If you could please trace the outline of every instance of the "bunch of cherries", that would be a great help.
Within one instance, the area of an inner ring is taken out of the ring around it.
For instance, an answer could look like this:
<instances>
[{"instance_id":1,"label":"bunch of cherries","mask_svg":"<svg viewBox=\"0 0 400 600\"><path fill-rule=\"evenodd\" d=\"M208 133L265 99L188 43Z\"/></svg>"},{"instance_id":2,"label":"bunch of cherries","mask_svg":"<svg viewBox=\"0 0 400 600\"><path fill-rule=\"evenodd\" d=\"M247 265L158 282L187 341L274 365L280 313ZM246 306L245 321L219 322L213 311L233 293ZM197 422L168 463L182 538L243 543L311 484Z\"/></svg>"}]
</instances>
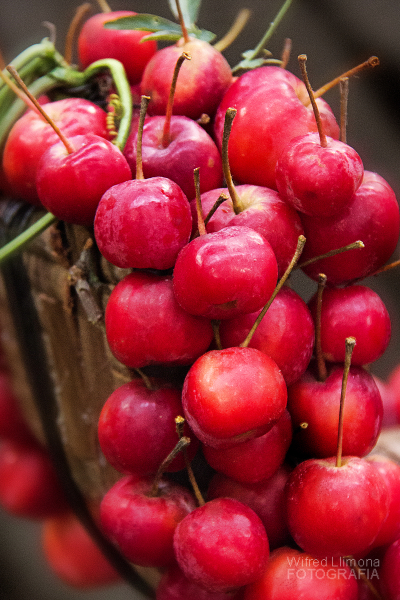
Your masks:
<instances>
[{"instance_id":1,"label":"bunch of cherries","mask_svg":"<svg viewBox=\"0 0 400 600\"><path fill-rule=\"evenodd\" d=\"M92 228L100 253L115 266L130 270L112 290L105 312L106 337L112 354L136 376L107 398L98 422L99 443L107 461L123 476L105 495L100 506L100 526L130 562L164 572L157 591L157 600L202 599L286 600L299 596L311 599L400 598L400 466L387 458L370 455L384 424L399 423L400 416L383 413L389 390L365 368L381 356L389 343L391 326L388 311L378 295L359 281L381 270L396 249L400 228L399 207L393 190L379 174L365 171L359 154L345 142L344 117L340 129L328 104L313 92L308 81L305 55L299 57L302 80L285 69L285 54L278 65L261 65L236 77L219 50L206 41L203 33L182 18L178 42L157 51L153 35L122 27L143 28L151 19L134 13L108 12L89 18L79 36L79 57L83 72L121 68L108 99L108 113L87 99L73 97L52 102L42 98L42 111L54 121L50 126L36 108L27 112L10 128L4 148L1 178L3 191L45 208L56 218ZM300 267L317 286L309 305L289 286L291 270ZM133 93L134 109L127 127L123 120L129 110L123 100ZM192 487L176 482L185 468ZM345 98L347 76L340 79ZM194 15L189 1L186 14Z\"/></svg>"}]
</instances>

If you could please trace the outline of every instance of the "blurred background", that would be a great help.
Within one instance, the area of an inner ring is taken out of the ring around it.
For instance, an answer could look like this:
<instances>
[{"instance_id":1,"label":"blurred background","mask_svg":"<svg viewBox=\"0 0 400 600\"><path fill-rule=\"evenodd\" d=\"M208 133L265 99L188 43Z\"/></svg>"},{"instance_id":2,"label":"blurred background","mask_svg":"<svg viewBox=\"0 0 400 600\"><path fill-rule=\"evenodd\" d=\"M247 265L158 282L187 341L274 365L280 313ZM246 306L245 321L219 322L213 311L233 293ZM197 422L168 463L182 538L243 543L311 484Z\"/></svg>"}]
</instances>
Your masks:
<instances>
[{"instance_id":1,"label":"blurred background","mask_svg":"<svg viewBox=\"0 0 400 600\"><path fill-rule=\"evenodd\" d=\"M378 3L373 0L318 0L295 0L267 48L279 58L285 37L291 38L293 43L292 55L288 68L299 76L297 56L304 53L308 56L307 70L314 89L375 54L380 60L380 66L351 79L349 96L348 141L362 157L366 169L375 171L385 178L400 198L400 94L400 45L398 33L400 29L400 7L396 0L382 0ZM0 600L76 600L85 598L89 600L120 600L142 598L125 585L117 586L97 592L75 592L60 583L48 570L41 556L39 545L39 525L14 519L0 511ZM79 2L67 0L1 0L0 13L0 48L6 62L10 61L20 52L49 34L43 21L54 23L57 31L56 47L63 54L65 34ZM240 8L247 7L253 12L245 29L224 55L232 66L239 62L241 52L255 47L280 7L282 0L203 0L198 25L217 33L217 40L227 32ZM373 372L384 378L400 360L400 324L398 306L400 295L399 270L364 281L379 293L386 304L393 320L392 342L384 357L374 365ZM167 0L111 0L113 10L125 9L171 17ZM324 97L339 116L339 91L335 88ZM99 10L93 0L93 12Z\"/></svg>"}]
</instances>

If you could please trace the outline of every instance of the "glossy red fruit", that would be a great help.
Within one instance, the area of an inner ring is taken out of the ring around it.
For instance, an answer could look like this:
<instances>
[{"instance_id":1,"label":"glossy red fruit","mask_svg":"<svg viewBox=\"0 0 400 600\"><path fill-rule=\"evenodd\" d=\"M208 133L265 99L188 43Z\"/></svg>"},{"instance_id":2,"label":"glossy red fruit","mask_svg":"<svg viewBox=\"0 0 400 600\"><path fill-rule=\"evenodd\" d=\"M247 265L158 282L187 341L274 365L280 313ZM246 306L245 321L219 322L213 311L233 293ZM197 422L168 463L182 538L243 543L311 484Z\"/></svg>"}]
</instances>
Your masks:
<instances>
[{"instance_id":1,"label":"glossy red fruit","mask_svg":"<svg viewBox=\"0 0 400 600\"><path fill-rule=\"evenodd\" d=\"M92 226L98 204L104 193L113 186L133 178L129 165L120 150L109 141L92 134L70 137L69 142L75 151L69 154L61 141L47 149L42 156L38 165L36 183L38 196L44 207L58 218L74 224Z\"/></svg>"},{"instance_id":2,"label":"glossy red fruit","mask_svg":"<svg viewBox=\"0 0 400 600\"><path fill-rule=\"evenodd\" d=\"M228 591L248 584L259 578L268 559L269 551L267 535L260 519L249 507L231 498L219 498L209 502L193 511L178 524L174 536L174 547L176 558L180 567L187 577L205 588L215 591Z\"/></svg>"},{"instance_id":3,"label":"glossy red fruit","mask_svg":"<svg viewBox=\"0 0 400 600\"><path fill-rule=\"evenodd\" d=\"M385 264L395 250L399 236L399 207L394 192L383 178L367 170L364 174L363 182L349 203L340 213L330 217L312 217L302 215L305 236L307 241L301 259L305 261L359 240L363 242L366 247L349 251L312 263L304 268L304 272L312 278L317 280L320 273L326 273L328 284L341 285L368 276Z\"/></svg>"},{"instance_id":4,"label":"glossy red fruit","mask_svg":"<svg viewBox=\"0 0 400 600\"><path fill-rule=\"evenodd\" d=\"M36 190L36 177L39 160L46 149L59 141L59 137L48 123L35 111L29 110L14 124L8 136L3 155L3 169L9 185L15 195L35 205L41 205ZM46 113L59 127L67 137L91 133L108 139L108 132L106 126L106 112L90 101L80 98L67 98L54 102L45 104Z\"/></svg>"},{"instance_id":5,"label":"glossy red fruit","mask_svg":"<svg viewBox=\"0 0 400 600\"><path fill-rule=\"evenodd\" d=\"M178 185L169 179L162 177L155 177L148 179L136 179L115 185L103 195L98 206L94 223L95 238L100 251L106 259L114 265L121 268L154 269L165 270L174 266L178 253L189 240L192 227L192 220L188 200Z\"/></svg>"},{"instance_id":6,"label":"glossy red fruit","mask_svg":"<svg viewBox=\"0 0 400 600\"><path fill-rule=\"evenodd\" d=\"M382 562L382 566L380 572L380 588L386 600L399 600L400 596L400 580L398 576L400 568L400 538L390 545L385 554Z\"/></svg>"},{"instance_id":7,"label":"glossy red fruit","mask_svg":"<svg viewBox=\"0 0 400 600\"><path fill-rule=\"evenodd\" d=\"M16 516L32 519L42 519L62 513L66 510L67 504L56 473L48 455L46 451L31 439L28 443L4 438L0 443L0 505L8 512Z\"/></svg>"},{"instance_id":8,"label":"glossy red fruit","mask_svg":"<svg viewBox=\"0 0 400 600\"><path fill-rule=\"evenodd\" d=\"M310 361L314 345L314 324L310 312L301 297L293 290L284 286L278 293L256 330L250 342L249 347L253 347L270 356L277 364L281 371L287 385L295 383L305 371ZM222 321L220 325L220 339L223 347L231 347L240 345L245 339L251 328L254 324L260 312L242 315L232 319Z\"/></svg>"},{"instance_id":9,"label":"glossy red fruit","mask_svg":"<svg viewBox=\"0 0 400 600\"><path fill-rule=\"evenodd\" d=\"M220 52L216 50L207 42L197 39L191 39L186 44L182 38L177 44L159 50L151 59L145 69L141 83L141 93L151 97L148 109L150 115L165 115L173 73L178 59L184 51L190 55L192 60L182 63L174 98L174 115L184 115L195 120L200 118L203 113L213 117L225 92L232 82L232 74L229 64Z\"/></svg>"},{"instance_id":10,"label":"glossy red fruit","mask_svg":"<svg viewBox=\"0 0 400 600\"><path fill-rule=\"evenodd\" d=\"M260 309L266 304L276 286L278 274L276 258L270 245L261 235L247 227L228 227L215 233L202 235L194 239L182 249L178 256L173 273L173 285L175 297L182 308L191 314L214 319L225 319Z\"/></svg>"},{"instance_id":11,"label":"glossy red fruit","mask_svg":"<svg viewBox=\"0 0 400 600\"><path fill-rule=\"evenodd\" d=\"M78 53L79 61L83 69L87 68L91 63L104 58L111 58L119 60L124 66L128 78L131 84L139 83L146 65L157 49L156 41L140 41L150 32L131 30L114 30L105 28L104 23L124 17L134 16L138 13L130 11L114 11L106 13L99 13L89 18L83 26L78 38Z\"/></svg>"},{"instance_id":12,"label":"glossy red fruit","mask_svg":"<svg viewBox=\"0 0 400 600\"><path fill-rule=\"evenodd\" d=\"M212 139L204 129L194 121L186 117L175 115L171 117L169 141L165 147L162 142L165 117L159 116L149 117L144 123L142 150L143 171L146 178L158 176L167 177L178 184L188 199L195 198L195 191L193 173L195 168L200 168L200 189L201 193L218 187L222 182L222 163L219 151ZM136 162L137 132L128 138L124 151L125 156L132 170L132 174L136 172Z\"/></svg>"},{"instance_id":13,"label":"glossy red fruit","mask_svg":"<svg viewBox=\"0 0 400 600\"><path fill-rule=\"evenodd\" d=\"M292 600L296 598L303 598L309 600L358 600L358 592L357 577L350 569L344 560L335 559L329 556L319 559L312 555L289 547L282 547L273 551L261 578L245 588L244 600Z\"/></svg>"},{"instance_id":14,"label":"glossy red fruit","mask_svg":"<svg viewBox=\"0 0 400 600\"><path fill-rule=\"evenodd\" d=\"M228 108L232 107L238 111L234 120L229 141L229 161L233 178L240 183L248 183L276 189L275 170L277 159L291 138L317 130L315 118L304 83L289 71L273 66L266 66L247 72L239 77L227 91L217 111L214 126L217 142L221 144L225 115ZM339 129L333 114L325 101L317 99L325 133L335 139L339 137Z\"/></svg>"},{"instance_id":15,"label":"glossy red fruit","mask_svg":"<svg viewBox=\"0 0 400 600\"><path fill-rule=\"evenodd\" d=\"M282 374L274 361L264 354L253 348L238 348L210 351L200 357L191 367L185 379L182 398L185 417L198 438L204 443L216 448L227 447L264 434L271 429L281 416L286 406L287 390Z\"/></svg>"},{"instance_id":16,"label":"glossy red fruit","mask_svg":"<svg viewBox=\"0 0 400 600\"><path fill-rule=\"evenodd\" d=\"M139 479L134 476L125 476L110 488L103 498L100 507L100 516L102 528L108 537L117 544L126 558L135 564L143 566L165 567L173 563L174 559L173 542L174 531L179 522L197 507L194 498L187 489L167 481L160 482L157 496L150 496L152 482L147 479Z\"/></svg>"},{"instance_id":17,"label":"glossy red fruit","mask_svg":"<svg viewBox=\"0 0 400 600\"><path fill-rule=\"evenodd\" d=\"M101 448L108 462L121 472L135 474L139 476L155 473L163 461L174 448L178 440L176 429L175 418L183 413L180 390L171 386L167 386L160 381L151 380L151 389L147 388L140 378L118 387L106 401L100 414L98 426L98 435ZM188 456L192 459L198 447L198 442L192 432L187 427L183 434L190 438L191 442L188 448ZM181 452L171 463L168 470L175 471L185 468L185 462Z\"/></svg>"},{"instance_id":18,"label":"glossy red fruit","mask_svg":"<svg viewBox=\"0 0 400 600\"><path fill-rule=\"evenodd\" d=\"M105 320L107 340L112 352L119 361L132 368L138 368L152 364L189 365L206 351L210 345L213 337L213 330L209 320L189 314L182 309L175 299L172 287L172 278L168 276L160 276L148 273L133 272L120 281L113 290L106 307Z\"/></svg>"},{"instance_id":19,"label":"glossy red fruit","mask_svg":"<svg viewBox=\"0 0 400 600\"><path fill-rule=\"evenodd\" d=\"M242 600L242 592L235 593L217 592L207 590L186 577L180 568L176 564L164 573L156 590L156 600L186 600L189 598L199 600Z\"/></svg>"},{"instance_id":20,"label":"glossy red fruit","mask_svg":"<svg viewBox=\"0 0 400 600\"><path fill-rule=\"evenodd\" d=\"M203 445L203 453L209 465L219 472L242 483L256 483L271 477L283 462L292 440L292 428L290 414L286 409L275 425L264 435L238 444L228 448L213 448L207 445Z\"/></svg>"},{"instance_id":21,"label":"glossy red fruit","mask_svg":"<svg viewBox=\"0 0 400 600\"><path fill-rule=\"evenodd\" d=\"M366 460L370 461L373 466L380 472L387 484L389 495L389 506L388 515L373 543L374 547L384 546L392 543L400 537L400 465L385 456L377 455L370 455Z\"/></svg>"},{"instance_id":22,"label":"glossy red fruit","mask_svg":"<svg viewBox=\"0 0 400 600\"><path fill-rule=\"evenodd\" d=\"M242 226L249 227L262 235L271 245L277 259L279 276L281 277L291 261L296 250L299 236L303 234L303 229L299 215L289 204L282 199L276 191L269 188L244 184L235 187L240 199L239 213L235 214L231 199L226 200L217 210L207 224L206 229L209 234L228 226ZM202 194L201 200L204 218L205 218L222 192L229 196L228 188L218 188ZM197 229L197 216L195 202L191 201L194 229Z\"/></svg>"},{"instance_id":23,"label":"glossy red fruit","mask_svg":"<svg viewBox=\"0 0 400 600\"><path fill-rule=\"evenodd\" d=\"M250 507L260 518L265 526L271 550L290 542L291 538L286 523L285 498L284 489L292 468L284 464L271 476L257 483L241 483L218 473L211 479L207 494L209 500L219 497L231 497Z\"/></svg>"},{"instance_id":24,"label":"glossy red fruit","mask_svg":"<svg viewBox=\"0 0 400 600\"><path fill-rule=\"evenodd\" d=\"M325 146L321 145L319 133L309 133L303 136L296 137L290 141L279 156L276 167L276 185L281 196L300 212L313 216L329 216L341 211L361 184L364 171L363 164L360 157L355 150L343 142L327 137Z\"/></svg>"},{"instance_id":25,"label":"glossy red fruit","mask_svg":"<svg viewBox=\"0 0 400 600\"><path fill-rule=\"evenodd\" d=\"M356 457L343 457L340 467L336 467L336 457L322 459L310 459L299 464L290 475L286 488L286 503L288 527L296 543L305 551L317 557L331 556L336 557L361 554L371 546L388 514L389 501L387 488L383 478L374 466L364 459Z\"/></svg>"},{"instance_id":26,"label":"glossy red fruit","mask_svg":"<svg viewBox=\"0 0 400 600\"><path fill-rule=\"evenodd\" d=\"M345 339L352 336L357 340L352 356L352 365L364 365L375 361L384 353L390 341L391 329L390 317L386 307L378 294L368 287L359 285L353 285L345 288L335 289L326 289L323 294L321 318L321 345L324 358L331 362L344 362L345 356ZM315 320L317 311L317 299L315 295L308 304Z\"/></svg>"},{"instance_id":27,"label":"glossy red fruit","mask_svg":"<svg viewBox=\"0 0 400 600\"><path fill-rule=\"evenodd\" d=\"M121 581L121 577L109 563L94 541L72 512L68 511L62 515L47 519L43 522L41 541L44 554L48 564L55 575L68 585L80 589L92 589L116 583Z\"/></svg>"},{"instance_id":28,"label":"glossy red fruit","mask_svg":"<svg viewBox=\"0 0 400 600\"><path fill-rule=\"evenodd\" d=\"M336 453L340 402L343 374L343 366L334 365L325 381L318 381L314 370L308 370L301 379L288 388L288 409L292 417L295 448L303 455L323 458L332 456ZM361 367L351 366L347 382L343 418L343 451L344 455L364 456L372 450L378 438L381 428L383 409L381 397L372 376ZM302 422L309 425L305 428L301 427Z\"/></svg>"}]
</instances>

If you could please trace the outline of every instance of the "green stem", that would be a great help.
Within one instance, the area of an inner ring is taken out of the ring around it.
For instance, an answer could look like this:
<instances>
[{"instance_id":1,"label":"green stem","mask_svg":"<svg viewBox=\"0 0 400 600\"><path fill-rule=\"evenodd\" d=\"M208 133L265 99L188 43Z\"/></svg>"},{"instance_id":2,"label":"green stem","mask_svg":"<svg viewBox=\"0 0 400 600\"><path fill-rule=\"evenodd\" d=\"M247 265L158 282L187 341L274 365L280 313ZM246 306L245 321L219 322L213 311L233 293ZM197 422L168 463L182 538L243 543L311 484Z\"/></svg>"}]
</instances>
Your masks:
<instances>
[{"instance_id":1,"label":"green stem","mask_svg":"<svg viewBox=\"0 0 400 600\"><path fill-rule=\"evenodd\" d=\"M58 219L51 213L47 213L27 229L5 245L0 250L0 264L3 262L17 251L21 251L34 239Z\"/></svg>"},{"instance_id":2,"label":"green stem","mask_svg":"<svg viewBox=\"0 0 400 600\"><path fill-rule=\"evenodd\" d=\"M282 6L275 17L275 18L270 24L268 29L254 50L246 54L246 59L251 60L255 59L263 50L270 39L274 33L288 10L293 0L286 0ZM232 69L233 74L237 70L241 68L240 63Z\"/></svg>"}]
</instances>

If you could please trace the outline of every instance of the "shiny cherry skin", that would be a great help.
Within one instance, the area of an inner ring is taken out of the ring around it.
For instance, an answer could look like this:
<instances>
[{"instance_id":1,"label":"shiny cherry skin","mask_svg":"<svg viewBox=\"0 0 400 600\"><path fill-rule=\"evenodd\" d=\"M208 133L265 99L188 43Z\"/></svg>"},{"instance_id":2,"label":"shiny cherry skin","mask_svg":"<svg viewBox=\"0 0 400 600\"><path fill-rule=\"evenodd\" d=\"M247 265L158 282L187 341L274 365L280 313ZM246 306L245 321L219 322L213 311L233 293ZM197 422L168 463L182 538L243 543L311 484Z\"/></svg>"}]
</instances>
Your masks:
<instances>
[{"instance_id":1,"label":"shiny cherry skin","mask_svg":"<svg viewBox=\"0 0 400 600\"><path fill-rule=\"evenodd\" d=\"M111 58L119 60L124 66L130 84L139 84L144 70L148 62L157 50L157 44L154 40L141 41L149 32L132 30L116 30L104 28L105 23L124 17L135 16L136 12L128 11L113 11L99 13L92 16L86 21L81 30L78 39L78 58L83 69L87 68L91 63L104 58Z\"/></svg>"},{"instance_id":2,"label":"shiny cherry skin","mask_svg":"<svg viewBox=\"0 0 400 600\"><path fill-rule=\"evenodd\" d=\"M185 379L182 398L185 417L197 437L204 443L216 448L227 447L262 435L271 429L283 413L287 400L287 389L282 375L274 360L256 349L235 347L223 350L210 351L200 357L191 367Z\"/></svg>"},{"instance_id":3,"label":"shiny cherry skin","mask_svg":"<svg viewBox=\"0 0 400 600\"><path fill-rule=\"evenodd\" d=\"M268 539L263 524L257 515L248 507L236 500L229 498L218 498L206 503L192 512L179 523L174 533L174 547L176 558L180 567L187 577L207 589L215 591L230 591L243 586L259 578L268 559L269 553Z\"/></svg>"}]
</instances>

